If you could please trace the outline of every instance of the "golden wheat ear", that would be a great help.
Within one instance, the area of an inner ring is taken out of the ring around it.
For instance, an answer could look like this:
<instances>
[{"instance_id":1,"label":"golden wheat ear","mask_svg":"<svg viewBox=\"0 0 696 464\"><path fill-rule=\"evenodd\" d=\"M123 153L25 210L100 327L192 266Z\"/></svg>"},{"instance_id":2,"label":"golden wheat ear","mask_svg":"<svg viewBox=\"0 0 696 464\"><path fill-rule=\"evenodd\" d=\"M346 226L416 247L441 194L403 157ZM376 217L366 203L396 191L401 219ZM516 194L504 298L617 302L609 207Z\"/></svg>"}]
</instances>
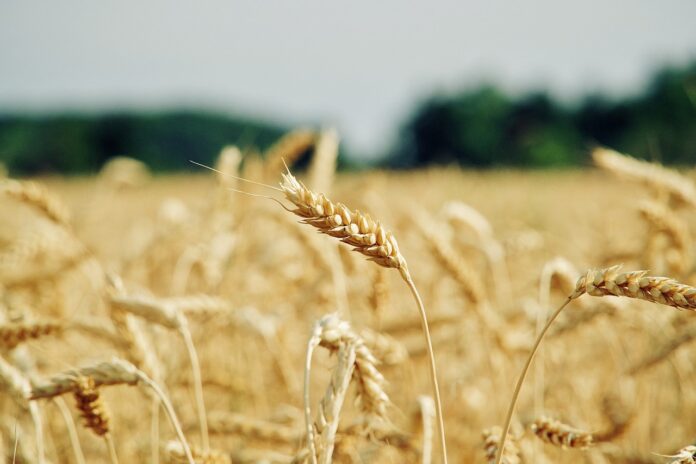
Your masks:
<instances>
[{"instance_id":1,"label":"golden wheat ear","mask_svg":"<svg viewBox=\"0 0 696 464\"><path fill-rule=\"evenodd\" d=\"M442 405L437 377L434 353L424 304L409 271L405 257L401 253L395 236L379 222L374 220L368 215L356 210L350 210L346 205L332 201L322 194L312 191L294 177L287 168L281 179L280 186L287 200L296 207L291 212L302 218L302 222L315 228L320 232L339 240L378 265L387 268L397 269L416 301L421 319L421 324L429 357L429 367L436 408L443 462L447 463L447 458L444 425L442 414Z\"/></svg>"}]
</instances>

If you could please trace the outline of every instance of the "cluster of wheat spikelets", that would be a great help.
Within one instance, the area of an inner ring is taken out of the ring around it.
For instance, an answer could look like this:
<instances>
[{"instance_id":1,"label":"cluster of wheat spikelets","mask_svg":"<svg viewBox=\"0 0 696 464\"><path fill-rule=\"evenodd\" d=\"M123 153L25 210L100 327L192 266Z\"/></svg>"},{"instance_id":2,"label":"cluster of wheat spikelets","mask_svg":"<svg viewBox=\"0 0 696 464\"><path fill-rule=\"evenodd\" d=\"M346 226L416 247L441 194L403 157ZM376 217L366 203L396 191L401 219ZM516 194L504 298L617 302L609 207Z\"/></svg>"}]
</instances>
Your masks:
<instances>
[{"instance_id":1,"label":"cluster of wheat spikelets","mask_svg":"<svg viewBox=\"0 0 696 464\"><path fill-rule=\"evenodd\" d=\"M290 462L446 462L443 451L452 462L633 462L694 462L694 370L690 343L696 336L691 312L696 308L692 237L696 190L687 176L604 149L594 152L597 165L628 180L626 185L606 182L606 173L567 175L555 188L558 200L518 181L528 174L487 174L485 180L452 170L405 174L334 175L338 146L337 132L301 129L285 136L263 156L226 146L211 175L153 180L139 162L120 158L87 183L0 180L0 206L6 219L0 231L0 454L8 462L194 462L199 463ZM286 168L307 153L311 156L308 174L299 178ZM529 198L504 196L500 186L520 184ZM268 200L231 191L274 196L288 211ZM462 194L461 185L472 185L471 193ZM612 265L621 254L624 268ZM614 236L604 226L615 223Z\"/></svg>"}]
</instances>

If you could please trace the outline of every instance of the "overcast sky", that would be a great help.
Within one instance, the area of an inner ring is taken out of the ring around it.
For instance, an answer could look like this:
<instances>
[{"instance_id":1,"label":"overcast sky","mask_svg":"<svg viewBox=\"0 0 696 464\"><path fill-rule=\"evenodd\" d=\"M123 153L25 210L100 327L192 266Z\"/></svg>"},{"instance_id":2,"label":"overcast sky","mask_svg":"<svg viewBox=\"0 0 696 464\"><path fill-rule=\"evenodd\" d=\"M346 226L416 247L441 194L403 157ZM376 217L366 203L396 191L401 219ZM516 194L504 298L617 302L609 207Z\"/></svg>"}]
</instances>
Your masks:
<instances>
[{"instance_id":1,"label":"overcast sky","mask_svg":"<svg viewBox=\"0 0 696 464\"><path fill-rule=\"evenodd\" d=\"M204 0L190 3L167 0L36 1L30 0L0 0L0 109L60 109L159 108L179 105L202 106L272 118L291 123L318 121L337 126L352 149L376 152L394 137L394 131L415 102L438 89L469 87L489 77L514 92L544 87L569 99L595 89L618 95L637 91L655 68L666 63L683 64L696 58L696 0L662 0L502 1L437 0L421 1L391 0L335 2L325 0L243 1Z\"/></svg>"}]
</instances>

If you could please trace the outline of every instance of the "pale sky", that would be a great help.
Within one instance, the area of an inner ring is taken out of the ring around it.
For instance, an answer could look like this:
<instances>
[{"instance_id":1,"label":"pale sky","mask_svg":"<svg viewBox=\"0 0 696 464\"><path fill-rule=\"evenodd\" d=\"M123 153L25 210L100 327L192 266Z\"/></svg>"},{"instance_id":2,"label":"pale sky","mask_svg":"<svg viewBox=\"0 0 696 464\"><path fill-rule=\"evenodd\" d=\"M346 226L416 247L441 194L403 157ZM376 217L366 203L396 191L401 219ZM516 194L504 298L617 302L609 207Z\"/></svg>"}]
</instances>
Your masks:
<instances>
[{"instance_id":1,"label":"pale sky","mask_svg":"<svg viewBox=\"0 0 696 464\"><path fill-rule=\"evenodd\" d=\"M683 64L696 58L696 0L595 0L567 1L441 0L421 1L391 0L335 2L324 0L262 1L203 0L191 3L168 0L37 1L31 0L0 0L0 110L165 108L180 105L209 107L224 111L272 118L285 123L319 122L337 127L350 148L376 153L393 140L395 130L415 103L439 89L468 88L489 77L513 92L543 88L569 99L597 89L616 96L639 90L653 70L664 63Z\"/></svg>"}]
</instances>

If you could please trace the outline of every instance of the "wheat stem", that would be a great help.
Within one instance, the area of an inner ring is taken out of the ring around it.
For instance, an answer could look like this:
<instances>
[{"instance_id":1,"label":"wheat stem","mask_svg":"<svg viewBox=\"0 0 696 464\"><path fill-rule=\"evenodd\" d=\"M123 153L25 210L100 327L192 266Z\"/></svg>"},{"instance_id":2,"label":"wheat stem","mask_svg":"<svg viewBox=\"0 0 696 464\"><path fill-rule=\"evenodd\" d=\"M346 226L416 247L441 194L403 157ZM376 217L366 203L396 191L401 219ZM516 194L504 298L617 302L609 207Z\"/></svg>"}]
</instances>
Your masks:
<instances>
[{"instance_id":1,"label":"wheat stem","mask_svg":"<svg viewBox=\"0 0 696 464\"><path fill-rule=\"evenodd\" d=\"M203 451L207 453L210 449L208 427L203 393L202 382L199 359L189 330L186 324L180 327L179 331L183 338L190 361L192 370L194 390L199 418L201 436Z\"/></svg>"},{"instance_id":2,"label":"wheat stem","mask_svg":"<svg viewBox=\"0 0 696 464\"><path fill-rule=\"evenodd\" d=\"M79 464L85 464L85 458L80 443L76 427L70 411L62 397L57 397L53 399L53 403L55 404L64 420L73 451L76 463Z\"/></svg>"},{"instance_id":3,"label":"wheat stem","mask_svg":"<svg viewBox=\"0 0 696 464\"><path fill-rule=\"evenodd\" d=\"M498 450L494 464L500 464L502 457L512 418L522 385L531 364L544 336L554 321L568 304L573 300L569 296L565 301L551 316L539 334L527 359L517 382L502 430L502 434Z\"/></svg>"},{"instance_id":4,"label":"wheat stem","mask_svg":"<svg viewBox=\"0 0 696 464\"><path fill-rule=\"evenodd\" d=\"M401 274L412 293L417 303L421 319L422 327L425 338L429 359L429 364L431 380L434 393L436 408L436 413L438 424L438 428L443 459L443 463L447 464L447 456L444 423L442 413L441 401L436 371L435 361L425 307L418 291L408 271L403 269Z\"/></svg>"},{"instance_id":5,"label":"wheat stem","mask_svg":"<svg viewBox=\"0 0 696 464\"><path fill-rule=\"evenodd\" d=\"M109 453L111 464L119 464L119 463L114 443L113 439L110 433L108 433L104 435L104 440L106 444Z\"/></svg>"},{"instance_id":6,"label":"wheat stem","mask_svg":"<svg viewBox=\"0 0 696 464\"><path fill-rule=\"evenodd\" d=\"M151 456L152 464L159 464L159 439L160 435L159 428L159 416L160 400L157 396L153 396L152 401L152 408L151 431Z\"/></svg>"},{"instance_id":7,"label":"wheat stem","mask_svg":"<svg viewBox=\"0 0 696 464\"><path fill-rule=\"evenodd\" d=\"M170 422L182 447L189 464L196 464L194 460L189 446L175 412L173 406L164 392L159 385L152 380L143 373L139 371L139 379L155 392L155 393L160 399Z\"/></svg>"}]
</instances>

